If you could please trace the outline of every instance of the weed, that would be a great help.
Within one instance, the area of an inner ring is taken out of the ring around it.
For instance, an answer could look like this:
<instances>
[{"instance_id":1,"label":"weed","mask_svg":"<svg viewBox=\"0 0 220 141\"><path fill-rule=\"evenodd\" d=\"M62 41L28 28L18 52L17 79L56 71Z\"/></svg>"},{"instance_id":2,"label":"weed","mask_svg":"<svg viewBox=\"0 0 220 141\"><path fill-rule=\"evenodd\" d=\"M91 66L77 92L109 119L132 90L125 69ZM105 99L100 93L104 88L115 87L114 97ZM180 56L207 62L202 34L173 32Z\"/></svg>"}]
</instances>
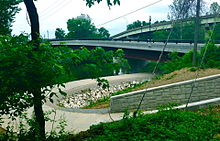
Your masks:
<instances>
[{"instance_id":1,"label":"weed","mask_svg":"<svg viewBox=\"0 0 220 141\"><path fill-rule=\"evenodd\" d=\"M200 69L197 67L191 67L190 66L189 71L194 72Z\"/></svg>"},{"instance_id":2,"label":"weed","mask_svg":"<svg viewBox=\"0 0 220 141\"><path fill-rule=\"evenodd\" d=\"M13 141L32 141L32 140L36 141L40 141L40 138L38 134L36 134L39 129L36 125L36 120L34 116L30 118L27 115L27 113L22 113L24 114L20 115L19 120L18 132L15 132L14 128L15 128L11 121L9 123L4 134L0 134L0 141L10 140ZM46 133L47 135L46 141L66 141L70 133L65 131L65 128L67 125L65 120L64 117L60 117L60 119L56 120L55 121L56 111L52 110L52 111L45 112L45 120L48 122L52 122L52 129L51 131ZM53 126L56 121L58 124L58 126L53 129ZM49 118L49 115L53 114L54 114L54 119Z\"/></svg>"},{"instance_id":3,"label":"weed","mask_svg":"<svg viewBox=\"0 0 220 141\"><path fill-rule=\"evenodd\" d=\"M220 120L209 115L202 115L197 113L178 110L162 110L157 113L146 115L141 114L135 117L130 117L128 111L122 120L114 122L108 123L102 123L98 125L91 126L89 130L88 130L82 134L74 136L84 140L93 141L98 141L103 140L107 141L130 140L179 140L202 141L213 140L217 139L218 135L220 132Z\"/></svg>"}]
</instances>

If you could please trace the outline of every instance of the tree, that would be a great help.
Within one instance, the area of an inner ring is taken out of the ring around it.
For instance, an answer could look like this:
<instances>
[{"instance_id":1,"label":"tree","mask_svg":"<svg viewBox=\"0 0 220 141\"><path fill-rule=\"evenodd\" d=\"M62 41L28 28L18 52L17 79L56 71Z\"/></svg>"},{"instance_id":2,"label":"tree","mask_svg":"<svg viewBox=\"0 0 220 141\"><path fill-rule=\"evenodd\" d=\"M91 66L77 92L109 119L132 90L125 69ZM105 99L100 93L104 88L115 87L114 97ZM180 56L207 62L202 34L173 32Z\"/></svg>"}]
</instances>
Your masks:
<instances>
[{"instance_id":1,"label":"tree","mask_svg":"<svg viewBox=\"0 0 220 141\"><path fill-rule=\"evenodd\" d=\"M1 94L5 99L0 103L2 110L6 108L5 112L13 114L16 106L22 109L27 108L26 104L29 104L29 106L34 105L34 111L36 119L36 126L38 127L37 134L38 140L45 141L45 120L42 105L45 98L45 93L51 90L46 88L48 85L51 89L54 84L53 79L49 78L47 74L53 78L61 73L62 69L58 62L60 59L53 55L59 55L60 53L53 52L51 48L47 48L49 47L39 43L41 42L39 38L40 33L39 26L39 20L37 10L33 1L34 0L24 0L25 5L27 9L31 24L31 32L32 42L21 44L12 38L13 39L5 39L0 42L2 54L1 57L1 65L3 65L0 70L2 71L0 77L5 77L4 73L8 73L6 67L14 73L19 75L20 77L16 75L10 76L8 75L11 79L8 78L3 81L1 79ZM86 0L86 4L90 7L96 2L99 4L100 0ZM120 4L118 0L107 0L108 7L114 4ZM17 66L16 71L10 69L15 67L14 61ZM18 47L30 45L32 47L20 48ZM16 98L21 104L14 102ZM50 97L54 96L54 93L50 93ZM15 41L19 44L14 44L13 41ZM24 102L20 98L23 96ZM13 43L14 47L10 47ZM14 85L16 87L9 88ZM16 52L20 50L19 54ZM25 60L19 60L23 58ZM30 101L26 101L27 98ZM0 111L3 113L4 115L4 111ZM24 83L19 83L21 81ZM17 85L14 84L15 81ZM16 111L19 113L19 110Z\"/></svg>"},{"instance_id":2,"label":"tree","mask_svg":"<svg viewBox=\"0 0 220 141\"><path fill-rule=\"evenodd\" d=\"M96 38L109 38L110 35L108 30L103 27L102 27L98 29L95 26L92 22L90 17L88 15L82 14L81 15L75 18L69 19L67 22L67 28L69 32L66 37L69 38L77 38L81 39Z\"/></svg>"},{"instance_id":3,"label":"tree","mask_svg":"<svg viewBox=\"0 0 220 141\"><path fill-rule=\"evenodd\" d=\"M90 18L82 17L76 17L78 18L73 18L68 20L67 23L67 28L69 32L67 35L68 38L90 38L95 37L96 32L96 28L93 23L92 23Z\"/></svg>"},{"instance_id":4,"label":"tree","mask_svg":"<svg viewBox=\"0 0 220 141\"><path fill-rule=\"evenodd\" d=\"M168 35L169 35L169 31L165 30L158 30L160 31L153 32L152 37L152 38L157 40L158 39L166 40Z\"/></svg>"},{"instance_id":5,"label":"tree","mask_svg":"<svg viewBox=\"0 0 220 141\"><path fill-rule=\"evenodd\" d=\"M161 20L163 21L157 21L153 23L155 24L164 23L168 21L164 20Z\"/></svg>"},{"instance_id":6,"label":"tree","mask_svg":"<svg viewBox=\"0 0 220 141\"><path fill-rule=\"evenodd\" d=\"M12 30L10 29L14 20L16 12L17 13L18 13L20 9L17 6L20 1L21 0L0 0L0 16L1 14L0 19L0 35L10 34Z\"/></svg>"},{"instance_id":7,"label":"tree","mask_svg":"<svg viewBox=\"0 0 220 141\"><path fill-rule=\"evenodd\" d=\"M56 28L55 35L56 39L64 39L65 37L65 31L61 28Z\"/></svg>"},{"instance_id":8,"label":"tree","mask_svg":"<svg viewBox=\"0 0 220 141\"><path fill-rule=\"evenodd\" d=\"M106 51L102 48L98 48L100 47L91 50L89 50L85 48L81 48L73 51L73 53L77 54L78 57L82 59L81 60L80 64L72 65L71 74L71 76L68 76L68 79L71 78L82 79L89 78L93 78L93 79L98 77L114 75L114 71L117 72L121 69L125 70L129 68L127 61L127 60L124 59L124 55L122 50L112 51ZM72 81L71 80L67 80L70 81Z\"/></svg>"},{"instance_id":9,"label":"tree","mask_svg":"<svg viewBox=\"0 0 220 141\"><path fill-rule=\"evenodd\" d=\"M34 111L36 119L36 125L35 134L36 140L41 140L40 138L45 138L45 122L44 115L42 107L43 101L48 93L50 96L55 95L51 92L51 88L56 84L60 84L58 79L64 72L62 67L60 61L63 57L60 51L49 46L49 44L41 43L39 47L36 52L36 47L34 42L30 43L27 37L22 36L14 37L6 36L2 36L0 42L0 80L0 86L1 84L0 93L1 97L0 106L1 115L5 114L9 114L12 116L16 116L21 114L25 109L29 107L34 106ZM14 69L16 66L16 70Z\"/></svg>"},{"instance_id":10,"label":"tree","mask_svg":"<svg viewBox=\"0 0 220 141\"><path fill-rule=\"evenodd\" d=\"M172 20L179 19L186 19L184 18L194 17L196 13L195 10L196 12L196 4L197 0L174 0L172 4L173 5L169 5L170 11L170 13L168 15L168 19ZM204 10L205 4L202 0L201 3L201 8L200 12L202 13Z\"/></svg>"},{"instance_id":11,"label":"tree","mask_svg":"<svg viewBox=\"0 0 220 141\"><path fill-rule=\"evenodd\" d=\"M102 27L98 29L98 38L109 38L110 36L109 31L103 27Z\"/></svg>"},{"instance_id":12,"label":"tree","mask_svg":"<svg viewBox=\"0 0 220 141\"><path fill-rule=\"evenodd\" d=\"M210 7L210 14L217 15L215 14L220 14L220 4L219 6L217 2L213 2Z\"/></svg>"},{"instance_id":13,"label":"tree","mask_svg":"<svg viewBox=\"0 0 220 141\"><path fill-rule=\"evenodd\" d=\"M220 23L216 23L215 30L214 28L213 35L213 39L216 40L220 40Z\"/></svg>"},{"instance_id":14,"label":"tree","mask_svg":"<svg viewBox=\"0 0 220 141\"><path fill-rule=\"evenodd\" d=\"M170 37L170 39L177 40L183 39L184 40L192 40L190 41L194 40L194 31L195 23L193 22L185 22L183 23L175 23L173 26L173 31ZM153 32L153 39L161 39L166 40L170 32L169 30L158 30L160 31ZM199 40L204 40L205 34L204 26L201 26L200 29ZM217 37L219 35L215 34L216 33L218 33L218 28L216 25L216 31L215 29L214 35Z\"/></svg>"},{"instance_id":15,"label":"tree","mask_svg":"<svg viewBox=\"0 0 220 141\"><path fill-rule=\"evenodd\" d=\"M140 21L138 20L136 21L135 21L131 24L127 25L127 30L128 30L140 27L145 26L150 24L144 21Z\"/></svg>"}]
</instances>

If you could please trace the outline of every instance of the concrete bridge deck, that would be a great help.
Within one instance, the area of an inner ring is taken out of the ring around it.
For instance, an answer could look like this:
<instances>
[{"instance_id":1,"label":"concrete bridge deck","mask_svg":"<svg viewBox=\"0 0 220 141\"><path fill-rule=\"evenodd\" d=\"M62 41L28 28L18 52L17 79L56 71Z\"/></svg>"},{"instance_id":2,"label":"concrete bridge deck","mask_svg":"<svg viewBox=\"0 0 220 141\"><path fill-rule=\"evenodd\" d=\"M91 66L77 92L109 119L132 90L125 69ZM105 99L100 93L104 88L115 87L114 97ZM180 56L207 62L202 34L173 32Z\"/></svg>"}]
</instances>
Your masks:
<instances>
[{"instance_id":1,"label":"concrete bridge deck","mask_svg":"<svg viewBox=\"0 0 220 141\"><path fill-rule=\"evenodd\" d=\"M163 42L152 42L134 41L124 41L116 40L118 41L112 40L66 40L64 41L49 41L51 42L53 46L79 46L96 47L100 47L116 49L127 49L136 50L149 51L153 51L160 52L163 48L165 45L165 43ZM165 52L174 52L185 53L193 49L193 44L189 43L168 43L166 47ZM198 44L198 50L200 50L204 45L205 44Z\"/></svg>"},{"instance_id":2,"label":"concrete bridge deck","mask_svg":"<svg viewBox=\"0 0 220 141\"><path fill-rule=\"evenodd\" d=\"M149 25L133 29L122 32L117 34L111 37L114 39L120 39L128 37L133 35L142 34L140 33L154 32L159 30L163 30L170 29L173 27L173 21L167 21L169 22L165 22L157 24L153 24L149 26ZM210 15L208 16L202 16L201 19L201 25L209 24L220 23L220 15ZM188 18L190 19L186 19L175 21L175 23L182 22L186 22L193 21L193 18Z\"/></svg>"}]
</instances>

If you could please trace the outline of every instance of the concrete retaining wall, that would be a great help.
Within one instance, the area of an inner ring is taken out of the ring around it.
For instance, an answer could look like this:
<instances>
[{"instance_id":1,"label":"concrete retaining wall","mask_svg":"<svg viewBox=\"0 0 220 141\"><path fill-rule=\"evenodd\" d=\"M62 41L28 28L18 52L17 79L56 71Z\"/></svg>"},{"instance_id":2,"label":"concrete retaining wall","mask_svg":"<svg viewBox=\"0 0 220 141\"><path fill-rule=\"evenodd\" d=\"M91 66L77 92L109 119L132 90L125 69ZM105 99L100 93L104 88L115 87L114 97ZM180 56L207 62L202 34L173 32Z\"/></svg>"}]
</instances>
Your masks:
<instances>
[{"instance_id":1,"label":"concrete retaining wall","mask_svg":"<svg viewBox=\"0 0 220 141\"><path fill-rule=\"evenodd\" d=\"M170 84L161 86L138 91L128 93L116 96L112 96L111 99L111 106L110 108L111 112L122 112L126 110L133 110L137 108L140 101L144 93L146 92L146 94L143 100L141 107L141 109L148 110L156 109L157 106L160 105L171 103L173 102L181 104L185 104L186 103L191 92L192 85L195 84L190 102L194 102L209 99L220 97L220 74L215 75L211 76L197 79L195 83L193 82L196 80L191 80Z\"/></svg>"}]
</instances>

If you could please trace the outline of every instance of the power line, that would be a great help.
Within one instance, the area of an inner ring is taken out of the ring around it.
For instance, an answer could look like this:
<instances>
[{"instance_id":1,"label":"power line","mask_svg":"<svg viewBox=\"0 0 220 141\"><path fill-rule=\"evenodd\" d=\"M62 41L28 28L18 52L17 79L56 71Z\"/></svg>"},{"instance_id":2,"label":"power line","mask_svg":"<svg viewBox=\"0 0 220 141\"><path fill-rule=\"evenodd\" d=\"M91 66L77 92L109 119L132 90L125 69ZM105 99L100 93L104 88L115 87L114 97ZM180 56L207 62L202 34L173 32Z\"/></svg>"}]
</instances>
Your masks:
<instances>
[{"instance_id":1,"label":"power line","mask_svg":"<svg viewBox=\"0 0 220 141\"><path fill-rule=\"evenodd\" d=\"M57 0L50 5L50 6L45 9L41 11L38 12L43 14L46 13L52 9L53 9L57 7L61 4L63 3L63 1Z\"/></svg>"},{"instance_id":2,"label":"power line","mask_svg":"<svg viewBox=\"0 0 220 141\"><path fill-rule=\"evenodd\" d=\"M99 25L98 26L98 27L106 24L119 19L123 17L127 16L136 12L146 8L156 4L164 0L159 0L155 2L145 6L133 11L118 17L108 21Z\"/></svg>"},{"instance_id":3,"label":"power line","mask_svg":"<svg viewBox=\"0 0 220 141\"><path fill-rule=\"evenodd\" d=\"M160 62L165 50L169 40L170 40L171 34L172 34L174 29L172 28L169 33L169 35L168 35L165 43L163 49L162 49L156 64L152 73L154 75L158 67L159 63ZM142 102L143 102L144 98L146 95L148 88L147 88L143 95L142 96L142 97L134 114L135 114L140 110ZM184 7L184 6L183 4L180 10L180 12L177 17L179 17ZM177 21L178 20L173 20L172 23L173 26ZM188 0L183 1L185 2Z\"/></svg>"},{"instance_id":4,"label":"power line","mask_svg":"<svg viewBox=\"0 0 220 141\"><path fill-rule=\"evenodd\" d=\"M196 71L196 75L194 80L192 84L191 90L186 104L185 108L187 108L193 93L195 86L195 82L196 84L199 74L199 72L197 71L201 69L204 62L205 57L208 49L208 45L206 45L205 48L204 52L201 59L200 65L198 66L198 70L197 69ZM216 22L215 22L210 36L209 37L207 44L209 44L212 40L214 32L216 28ZM216 18L220 16L218 15L216 15Z\"/></svg>"},{"instance_id":5,"label":"power line","mask_svg":"<svg viewBox=\"0 0 220 141\"><path fill-rule=\"evenodd\" d=\"M50 11L46 14L42 16L42 20L48 19L48 18L58 12L62 9L68 5L71 0L68 0L64 2L60 5L56 7L58 9L54 9Z\"/></svg>"},{"instance_id":6,"label":"power line","mask_svg":"<svg viewBox=\"0 0 220 141\"><path fill-rule=\"evenodd\" d=\"M49 17L55 13L56 13L62 9L67 5L69 5L67 4L71 1L69 0L64 0L62 3L55 7L51 10L45 14L42 15L43 18L45 18Z\"/></svg>"}]
</instances>

